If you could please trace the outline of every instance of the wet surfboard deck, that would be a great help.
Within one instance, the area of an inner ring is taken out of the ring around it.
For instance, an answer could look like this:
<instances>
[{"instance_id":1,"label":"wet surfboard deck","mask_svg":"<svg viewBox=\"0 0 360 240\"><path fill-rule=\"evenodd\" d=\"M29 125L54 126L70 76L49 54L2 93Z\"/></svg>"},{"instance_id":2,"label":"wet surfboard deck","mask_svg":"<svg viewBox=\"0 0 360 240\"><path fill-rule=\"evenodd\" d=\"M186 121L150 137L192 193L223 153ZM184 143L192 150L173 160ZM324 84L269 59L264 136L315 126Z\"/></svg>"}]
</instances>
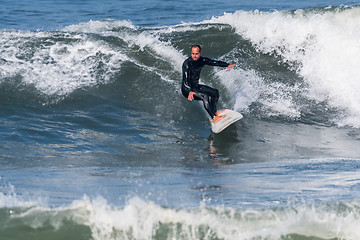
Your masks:
<instances>
[{"instance_id":1,"label":"wet surfboard deck","mask_svg":"<svg viewBox=\"0 0 360 240\"><path fill-rule=\"evenodd\" d=\"M214 123L212 119L210 120L211 124L212 130L214 133L219 133L232 124L237 121L243 118L243 115L233 110L228 109L224 109L224 113L223 111L219 116L223 115L227 115L225 117L218 122L216 123Z\"/></svg>"}]
</instances>

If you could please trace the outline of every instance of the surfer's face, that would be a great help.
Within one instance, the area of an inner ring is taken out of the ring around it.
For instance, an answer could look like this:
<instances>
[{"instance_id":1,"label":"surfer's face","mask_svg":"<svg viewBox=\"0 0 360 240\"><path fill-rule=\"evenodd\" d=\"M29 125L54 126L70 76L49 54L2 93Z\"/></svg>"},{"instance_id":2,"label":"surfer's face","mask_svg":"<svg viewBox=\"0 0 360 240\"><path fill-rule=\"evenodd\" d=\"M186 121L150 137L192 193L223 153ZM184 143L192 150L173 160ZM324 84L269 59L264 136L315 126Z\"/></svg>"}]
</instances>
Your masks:
<instances>
[{"instance_id":1,"label":"surfer's face","mask_svg":"<svg viewBox=\"0 0 360 240\"><path fill-rule=\"evenodd\" d=\"M200 60L199 59L201 55L201 52L199 48L197 47L193 47L191 50L191 56L194 61Z\"/></svg>"}]
</instances>

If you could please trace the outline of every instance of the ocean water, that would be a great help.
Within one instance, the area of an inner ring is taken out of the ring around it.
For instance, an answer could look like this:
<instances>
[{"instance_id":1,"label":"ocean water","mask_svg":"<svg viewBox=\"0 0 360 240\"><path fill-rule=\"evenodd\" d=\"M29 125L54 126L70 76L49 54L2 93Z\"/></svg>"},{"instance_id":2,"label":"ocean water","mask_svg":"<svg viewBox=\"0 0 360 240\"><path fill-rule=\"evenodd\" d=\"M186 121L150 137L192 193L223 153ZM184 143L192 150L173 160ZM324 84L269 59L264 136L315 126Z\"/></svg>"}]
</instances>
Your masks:
<instances>
[{"instance_id":1,"label":"ocean water","mask_svg":"<svg viewBox=\"0 0 360 240\"><path fill-rule=\"evenodd\" d=\"M224 1L212 0L204 2L152 0L147 1L83 0L66 1L36 0L11 1L3 0L0 11L0 239L95 239L196 239L285 240L360 239L360 67L360 8L355 1ZM219 89L221 95L219 103L221 108L231 108L242 113L244 118L218 135L211 132L207 116L200 103L187 101L181 94L181 65L189 54L189 47L195 43L202 45L204 56L236 64L236 68L231 70L215 67L204 67L201 82Z\"/></svg>"}]
</instances>

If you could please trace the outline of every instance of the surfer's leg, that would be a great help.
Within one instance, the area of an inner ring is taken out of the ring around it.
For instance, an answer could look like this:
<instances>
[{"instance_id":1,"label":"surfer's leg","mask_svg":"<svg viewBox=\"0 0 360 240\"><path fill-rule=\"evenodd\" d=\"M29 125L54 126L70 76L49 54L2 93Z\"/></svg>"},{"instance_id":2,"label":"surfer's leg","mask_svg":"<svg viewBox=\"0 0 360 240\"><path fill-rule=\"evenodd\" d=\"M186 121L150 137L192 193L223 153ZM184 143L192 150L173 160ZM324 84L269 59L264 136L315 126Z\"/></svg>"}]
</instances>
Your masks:
<instances>
[{"instance_id":1,"label":"surfer's leg","mask_svg":"<svg viewBox=\"0 0 360 240\"><path fill-rule=\"evenodd\" d=\"M212 107L211 103L210 102L210 97L207 95L203 93L197 93L195 94L194 95L194 99L197 100L202 100L204 105L204 107L215 123L216 123L225 117L226 115L217 116L216 112Z\"/></svg>"},{"instance_id":2,"label":"surfer's leg","mask_svg":"<svg viewBox=\"0 0 360 240\"><path fill-rule=\"evenodd\" d=\"M203 85L199 85L199 89L198 87L199 92L203 93L209 96L209 99L211 107L214 110L215 114L217 110L217 104L219 97L219 91L217 89L209 87L210 86Z\"/></svg>"},{"instance_id":3,"label":"surfer's leg","mask_svg":"<svg viewBox=\"0 0 360 240\"><path fill-rule=\"evenodd\" d=\"M203 101L204 107L205 109L211 117L211 118L215 118L213 117L216 116L216 111L213 110L215 109L213 109L211 104L210 103L210 98L207 94L201 93L196 93L195 92L194 97L195 100L199 100Z\"/></svg>"},{"instance_id":4,"label":"surfer's leg","mask_svg":"<svg viewBox=\"0 0 360 240\"><path fill-rule=\"evenodd\" d=\"M212 108L211 104L210 103L210 98L207 94L203 93L201 93L196 90L196 93L194 95L194 100L201 101L199 100L203 101L204 107L208 113L211 117L212 119L216 114L216 113ZM187 99L190 92L190 90L183 88L182 89L182 94L184 95Z\"/></svg>"},{"instance_id":5,"label":"surfer's leg","mask_svg":"<svg viewBox=\"0 0 360 240\"><path fill-rule=\"evenodd\" d=\"M216 111L213 107L214 106L211 102L211 96L205 93L198 92L198 89L197 89L195 94L194 95L194 100L199 100L203 101L204 107L205 109L214 121L215 123L225 117L225 115L219 116L217 116ZM189 90L185 89L182 89L182 94L187 98L189 94ZM218 92L215 88L216 91L214 97L218 99ZM216 102L215 105L216 107ZM217 91L217 95L216 93ZM216 101L217 103L217 100Z\"/></svg>"}]
</instances>

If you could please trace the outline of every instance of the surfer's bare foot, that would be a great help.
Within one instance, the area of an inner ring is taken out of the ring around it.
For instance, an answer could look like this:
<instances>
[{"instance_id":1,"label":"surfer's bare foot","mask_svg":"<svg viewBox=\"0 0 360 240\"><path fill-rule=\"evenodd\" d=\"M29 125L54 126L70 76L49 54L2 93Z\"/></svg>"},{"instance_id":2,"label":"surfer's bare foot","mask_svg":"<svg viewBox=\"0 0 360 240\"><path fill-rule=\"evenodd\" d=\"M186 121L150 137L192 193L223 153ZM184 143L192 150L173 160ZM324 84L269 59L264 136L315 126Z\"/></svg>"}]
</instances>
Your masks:
<instances>
[{"instance_id":1,"label":"surfer's bare foot","mask_svg":"<svg viewBox=\"0 0 360 240\"><path fill-rule=\"evenodd\" d=\"M225 110L220 110L216 112L217 117L218 116L225 112Z\"/></svg>"},{"instance_id":2,"label":"surfer's bare foot","mask_svg":"<svg viewBox=\"0 0 360 240\"><path fill-rule=\"evenodd\" d=\"M220 121L221 119L225 118L226 115L221 115L223 116L216 116L213 118L213 122L216 123Z\"/></svg>"}]
</instances>

